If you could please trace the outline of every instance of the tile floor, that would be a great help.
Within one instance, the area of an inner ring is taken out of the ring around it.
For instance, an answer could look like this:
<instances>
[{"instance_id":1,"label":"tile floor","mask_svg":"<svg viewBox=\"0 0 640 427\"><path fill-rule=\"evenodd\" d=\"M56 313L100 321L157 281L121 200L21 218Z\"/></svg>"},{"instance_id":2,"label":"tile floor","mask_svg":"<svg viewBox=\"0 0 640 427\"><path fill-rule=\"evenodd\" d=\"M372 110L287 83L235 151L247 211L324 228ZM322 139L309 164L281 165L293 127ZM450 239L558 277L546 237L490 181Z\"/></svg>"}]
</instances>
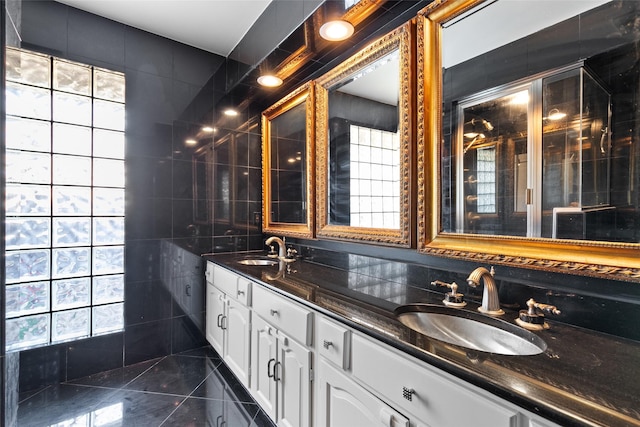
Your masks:
<instances>
[{"instance_id":1,"label":"tile floor","mask_svg":"<svg viewBox=\"0 0 640 427\"><path fill-rule=\"evenodd\" d=\"M49 386L36 392L20 396L18 411L18 427L81 426L121 426L132 427L179 426L234 427L238 426L257 427L274 427L274 425L210 347L199 349L97 374L76 380Z\"/></svg>"}]
</instances>

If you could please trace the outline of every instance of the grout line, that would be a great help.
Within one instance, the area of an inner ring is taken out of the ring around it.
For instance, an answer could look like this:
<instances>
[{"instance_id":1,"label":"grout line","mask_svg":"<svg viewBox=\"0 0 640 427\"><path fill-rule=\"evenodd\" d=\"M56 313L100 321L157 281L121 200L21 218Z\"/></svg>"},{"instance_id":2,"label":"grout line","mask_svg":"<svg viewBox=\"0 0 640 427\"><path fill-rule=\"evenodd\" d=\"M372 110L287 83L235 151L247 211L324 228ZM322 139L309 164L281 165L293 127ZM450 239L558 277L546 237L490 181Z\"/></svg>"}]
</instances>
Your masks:
<instances>
[{"instance_id":1,"label":"grout line","mask_svg":"<svg viewBox=\"0 0 640 427\"><path fill-rule=\"evenodd\" d=\"M184 397L184 398L168 416L159 424L159 427L163 426L171 417L184 403L187 399L189 397Z\"/></svg>"}]
</instances>

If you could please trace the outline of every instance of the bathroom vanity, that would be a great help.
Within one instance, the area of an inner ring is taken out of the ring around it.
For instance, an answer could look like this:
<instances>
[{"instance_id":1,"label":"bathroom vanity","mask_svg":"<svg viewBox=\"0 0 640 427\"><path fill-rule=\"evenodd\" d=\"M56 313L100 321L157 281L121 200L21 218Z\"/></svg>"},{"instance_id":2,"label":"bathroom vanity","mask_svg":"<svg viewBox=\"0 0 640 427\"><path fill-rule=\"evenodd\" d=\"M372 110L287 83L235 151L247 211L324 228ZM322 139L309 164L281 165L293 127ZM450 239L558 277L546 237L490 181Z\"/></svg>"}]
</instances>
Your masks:
<instances>
[{"instance_id":1,"label":"bathroom vanity","mask_svg":"<svg viewBox=\"0 0 640 427\"><path fill-rule=\"evenodd\" d=\"M362 256L354 263L338 268L300 259L291 263L280 262L269 265L246 265L239 263L247 254L220 254L206 257L207 299L207 338L218 349L214 335L226 329L225 346L239 351L224 350L219 354L273 420L280 426L344 426L367 425L438 427L472 425L511 426L640 426L640 387L635 382L640 364L640 347L638 343L550 321L550 329L534 333L548 345L541 354L526 356L508 356L470 350L427 337L404 326L393 313L400 304L415 302L442 305L442 291L411 286L396 271L386 281L374 276L374 270L384 269L384 261ZM243 308L242 321L234 321L230 313L236 304ZM506 309L502 320L513 323L518 313ZM464 309L475 312L478 305L470 301ZM239 324L237 333L230 330Z\"/></svg>"}]
</instances>

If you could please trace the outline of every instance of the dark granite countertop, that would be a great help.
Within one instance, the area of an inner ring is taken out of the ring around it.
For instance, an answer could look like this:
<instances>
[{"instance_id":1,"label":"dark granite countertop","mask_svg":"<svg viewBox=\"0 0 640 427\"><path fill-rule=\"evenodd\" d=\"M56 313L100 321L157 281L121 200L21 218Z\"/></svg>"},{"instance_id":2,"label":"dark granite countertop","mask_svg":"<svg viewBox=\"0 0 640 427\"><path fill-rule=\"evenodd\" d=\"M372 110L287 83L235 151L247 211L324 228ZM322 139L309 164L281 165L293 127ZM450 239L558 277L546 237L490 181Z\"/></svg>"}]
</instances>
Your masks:
<instances>
[{"instance_id":1,"label":"dark granite countertop","mask_svg":"<svg viewBox=\"0 0 640 427\"><path fill-rule=\"evenodd\" d=\"M205 259L227 267L241 275L312 307L425 362L454 375L563 426L640 426L640 343L556 322L550 319L551 328L537 333L549 345L545 352L532 356L506 356L472 351L431 339L404 326L396 320L392 311L401 304L414 302L441 304L443 291L435 292L402 284L398 277L388 281L345 268L336 268L299 259L283 269L273 266L247 266L237 263L248 254L205 255ZM502 320L511 321L517 317L517 311L507 310ZM469 303L465 309L474 311L478 304Z\"/></svg>"}]
</instances>

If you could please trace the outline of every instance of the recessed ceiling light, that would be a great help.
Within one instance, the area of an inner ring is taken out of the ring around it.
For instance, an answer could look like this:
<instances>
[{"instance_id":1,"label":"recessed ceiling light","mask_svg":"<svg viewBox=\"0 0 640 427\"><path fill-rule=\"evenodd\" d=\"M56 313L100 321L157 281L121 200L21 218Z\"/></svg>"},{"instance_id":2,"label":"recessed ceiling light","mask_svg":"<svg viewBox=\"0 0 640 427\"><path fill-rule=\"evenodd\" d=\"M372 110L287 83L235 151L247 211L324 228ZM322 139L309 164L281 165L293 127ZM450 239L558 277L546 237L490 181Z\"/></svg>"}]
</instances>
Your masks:
<instances>
[{"instance_id":1,"label":"recessed ceiling light","mask_svg":"<svg viewBox=\"0 0 640 427\"><path fill-rule=\"evenodd\" d=\"M353 35L354 31L353 25L346 21L342 20L336 20L332 21L329 21L322 25L320 29L320 33L321 37L329 41L339 41L347 39Z\"/></svg>"},{"instance_id":2,"label":"recessed ceiling light","mask_svg":"<svg viewBox=\"0 0 640 427\"><path fill-rule=\"evenodd\" d=\"M212 127L208 126L203 126L201 130L204 132L208 133L212 133L216 130Z\"/></svg>"},{"instance_id":3,"label":"recessed ceiling light","mask_svg":"<svg viewBox=\"0 0 640 427\"><path fill-rule=\"evenodd\" d=\"M238 112L236 110L230 109L228 109L224 111L224 114L227 116L234 117L238 115Z\"/></svg>"},{"instance_id":4,"label":"recessed ceiling light","mask_svg":"<svg viewBox=\"0 0 640 427\"><path fill-rule=\"evenodd\" d=\"M185 144L188 145L195 145L199 142L197 140L193 139L187 139L186 141L185 139Z\"/></svg>"},{"instance_id":5,"label":"recessed ceiling light","mask_svg":"<svg viewBox=\"0 0 640 427\"><path fill-rule=\"evenodd\" d=\"M283 81L282 79L276 76L272 75L263 75L259 77L258 76L257 82L261 85L267 87L276 87L282 85Z\"/></svg>"}]
</instances>

